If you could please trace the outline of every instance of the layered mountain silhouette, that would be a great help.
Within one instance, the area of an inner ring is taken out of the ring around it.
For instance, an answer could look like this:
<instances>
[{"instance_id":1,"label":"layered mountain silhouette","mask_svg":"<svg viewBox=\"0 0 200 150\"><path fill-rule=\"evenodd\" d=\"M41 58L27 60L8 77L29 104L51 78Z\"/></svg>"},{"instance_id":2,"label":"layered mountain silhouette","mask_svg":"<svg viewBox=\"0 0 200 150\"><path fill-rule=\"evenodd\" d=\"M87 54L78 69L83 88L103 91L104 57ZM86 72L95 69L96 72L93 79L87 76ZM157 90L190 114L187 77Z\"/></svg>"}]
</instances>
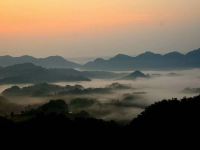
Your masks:
<instances>
[{"instance_id":1,"label":"layered mountain silhouette","mask_svg":"<svg viewBox=\"0 0 200 150\"><path fill-rule=\"evenodd\" d=\"M0 56L0 66L4 67L13 65L18 64L26 63L30 63L41 66L47 68L75 68L80 67L80 65L76 63L69 61L60 56L52 56L45 58L37 58L30 56L27 55L19 57L13 57L8 55L6 56Z\"/></svg>"},{"instance_id":2,"label":"layered mountain silhouette","mask_svg":"<svg viewBox=\"0 0 200 150\"><path fill-rule=\"evenodd\" d=\"M127 70L156 69L180 69L199 68L200 66L200 49L198 49L190 52L186 54L182 54L178 52L171 52L163 55L150 52L146 52L135 57L127 56L129 55L119 54L107 60L100 58L97 59L93 61L86 63L83 67L84 69L99 70Z\"/></svg>"},{"instance_id":3,"label":"layered mountain silhouette","mask_svg":"<svg viewBox=\"0 0 200 150\"><path fill-rule=\"evenodd\" d=\"M95 60L82 65L69 61L60 56L52 56L45 58L35 58L31 56L27 56L27 55L19 57L5 56L0 56L0 68L17 64L28 63L32 63L36 65L41 66L45 68L79 68L89 70L115 70L119 71L124 70L136 70L153 69L157 70L176 69L182 69L199 68L200 66L200 48L195 50L194 50L187 53L188 54L184 54L174 51L176 52L171 52L163 55L154 53L152 52L146 52L137 56L134 57L122 54L119 54L107 60L106 59L98 58ZM93 73L89 75L93 76L95 74ZM107 74L107 75L112 76L111 74Z\"/></svg>"},{"instance_id":4,"label":"layered mountain silhouette","mask_svg":"<svg viewBox=\"0 0 200 150\"><path fill-rule=\"evenodd\" d=\"M34 83L49 82L68 81L90 81L90 79L86 77L79 71L72 69L58 69L60 68L54 69L47 69L30 63L26 63L24 64L19 64L2 68L0 70L0 84L15 83Z\"/></svg>"},{"instance_id":5,"label":"layered mountain silhouette","mask_svg":"<svg viewBox=\"0 0 200 150\"><path fill-rule=\"evenodd\" d=\"M35 83L48 82L67 81L90 81L90 79L115 79L120 78L128 74L124 73L118 73L103 71L79 71L74 69L66 68L46 68L32 64L33 63L26 63L22 64L18 64L10 66L4 67L0 67L0 84L15 83Z\"/></svg>"}]
</instances>

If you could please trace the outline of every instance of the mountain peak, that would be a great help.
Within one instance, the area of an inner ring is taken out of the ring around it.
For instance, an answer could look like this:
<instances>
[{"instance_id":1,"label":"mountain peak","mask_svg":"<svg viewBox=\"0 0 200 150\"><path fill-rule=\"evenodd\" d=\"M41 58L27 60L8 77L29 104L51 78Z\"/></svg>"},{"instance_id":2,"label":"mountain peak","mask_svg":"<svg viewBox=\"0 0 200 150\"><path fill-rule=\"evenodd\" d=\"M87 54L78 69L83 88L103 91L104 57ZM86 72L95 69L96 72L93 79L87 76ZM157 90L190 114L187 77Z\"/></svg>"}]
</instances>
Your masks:
<instances>
[{"instance_id":1,"label":"mountain peak","mask_svg":"<svg viewBox=\"0 0 200 150\"><path fill-rule=\"evenodd\" d=\"M149 57L158 56L162 56L160 54L156 54L150 51L146 51L146 52L139 55L137 56L140 57Z\"/></svg>"},{"instance_id":2,"label":"mountain peak","mask_svg":"<svg viewBox=\"0 0 200 150\"><path fill-rule=\"evenodd\" d=\"M175 51L168 53L163 56L167 56L170 57L177 56L175 57L180 56L185 56L179 52Z\"/></svg>"},{"instance_id":3,"label":"mountain peak","mask_svg":"<svg viewBox=\"0 0 200 150\"><path fill-rule=\"evenodd\" d=\"M196 57L200 56L200 48L195 50L194 50L187 53L186 56L198 56Z\"/></svg>"},{"instance_id":4,"label":"mountain peak","mask_svg":"<svg viewBox=\"0 0 200 150\"><path fill-rule=\"evenodd\" d=\"M142 72L138 70L135 71L131 73L127 76L122 79L133 80L140 78L148 78L149 76L150 75L146 75Z\"/></svg>"},{"instance_id":5,"label":"mountain peak","mask_svg":"<svg viewBox=\"0 0 200 150\"><path fill-rule=\"evenodd\" d=\"M120 53L115 56L116 57L130 57L130 56Z\"/></svg>"},{"instance_id":6,"label":"mountain peak","mask_svg":"<svg viewBox=\"0 0 200 150\"><path fill-rule=\"evenodd\" d=\"M150 51L147 51L142 54L147 55L153 55L156 54Z\"/></svg>"},{"instance_id":7,"label":"mountain peak","mask_svg":"<svg viewBox=\"0 0 200 150\"><path fill-rule=\"evenodd\" d=\"M133 72L129 75L134 76L145 76L145 74L138 70L137 70Z\"/></svg>"},{"instance_id":8,"label":"mountain peak","mask_svg":"<svg viewBox=\"0 0 200 150\"><path fill-rule=\"evenodd\" d=\"M24 55L20 57L24 57L35 58L32 56L28 55Z\"/></svg>"},{"instance_id":9,"label":"mountain peak","mask_svg":"<svg viewBox=\"0 0 200 150\"><path fill-rule=\"evenodd\" d=\"M56 55L54 56L50 56L45 59L55 59L64 60L66 59L61 56Z\"/></svg>"},{"instance_id":10,"label":"mountain peak","mask_svg":"<svg viewBox=\"0 0 200 150\"><path fill-rule=\"evenodd\" d=\"M132 57L124 54L117 54L117 55L111 58L110 60L117 60L115 61L125 60L132 59Z\"/></svg>"},{"instance_id":11,"label":"mountain peak","mask_svg":"<svg viewBox=\"0 0 200 150\"><path fill-rule=\"evenodd\" d=\"M36 58L28 55L24 55L24 56L15 57L9 56L0 56L0 62L1 66L5 67L8 66L17 64L28 63L33 63L33 64L41 66L47 68L75 68L80 66L79 64L69 61L64 58L60 56L51 56L44 58Z\"/></svg>"},{"instance_id":12,"label":"mountain peak","mask_svg":"<svg viewBox=\"0 0 200 150\"><path fill-rule=\"evenodd\" d=\"M102 58L98 58L93 61L95 62L101 62L106 61Z\"/></svg>"},{"instance_id":13,"label":"mountain peak","mask_svg":"<svg viewBox=\"0 0 200 150\"><path fill-rule=\"evenodd\" d=\"M35 60L35 58L31 56L27 55L22 55L24 56L16 57L18 59L23 59L28 61L26 62L33 60Z\"/></svg>"}]
</instances>

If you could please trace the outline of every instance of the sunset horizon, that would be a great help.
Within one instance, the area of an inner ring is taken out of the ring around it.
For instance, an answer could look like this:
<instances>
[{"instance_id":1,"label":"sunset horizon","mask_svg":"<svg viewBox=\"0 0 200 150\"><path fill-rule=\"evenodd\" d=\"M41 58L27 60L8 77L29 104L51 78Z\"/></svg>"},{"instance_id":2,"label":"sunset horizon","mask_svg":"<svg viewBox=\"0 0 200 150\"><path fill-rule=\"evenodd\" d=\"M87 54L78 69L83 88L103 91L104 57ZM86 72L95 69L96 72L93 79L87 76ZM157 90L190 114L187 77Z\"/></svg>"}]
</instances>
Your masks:
<instances>
[{"instance_id":1,"label":"sunset horizon","mask_svg":"<svg viewBox=\"0 0 200 150\"><path fill-rule=\"evenodd\" d=\"M21 145L26 145L28 140L31 143L29 147L47 141L47 145L56 144L57 150L63 144L62 150L70 144L81 147L92 145L95 150L95 143L99 146L110 143L112 147L121 144L130 148L134 148L153 145L161 145L160 148L178 143L179 147L199 136L200 130L200 12L200 0L0 0L0 133L2 138L12 145L13 141ZM178 140L182 140L179 145Z\"/></svg>"},{"instance_id":2,"label":"sunset horizon","mask_svg":"<svg viewBox=\"0 0 200 150\"><path fill-rule=\"evenodd\" d=\"M7 0L0 2L0 49L1 55L5 55L10 54L14 56L27 55L31 55L36 57L40 56L61 55L65 57L86 57L111 56L119 53L123 53L131 55L135 55L147 51L151 51L159 53L166 53L172 51L180 51L185 53L200 46L198 39L200 38L200 32L198 29L200 25L200 11L198 8L200 2L196 0L191 0L190 2L178 0L171 1L163 0L153 0L149 1L143 0L138 0L134 1L130 0L114 0L110 1L102 0L56 0L31 0L27 1L23 0Z\"/></svg>"}]
</instances>

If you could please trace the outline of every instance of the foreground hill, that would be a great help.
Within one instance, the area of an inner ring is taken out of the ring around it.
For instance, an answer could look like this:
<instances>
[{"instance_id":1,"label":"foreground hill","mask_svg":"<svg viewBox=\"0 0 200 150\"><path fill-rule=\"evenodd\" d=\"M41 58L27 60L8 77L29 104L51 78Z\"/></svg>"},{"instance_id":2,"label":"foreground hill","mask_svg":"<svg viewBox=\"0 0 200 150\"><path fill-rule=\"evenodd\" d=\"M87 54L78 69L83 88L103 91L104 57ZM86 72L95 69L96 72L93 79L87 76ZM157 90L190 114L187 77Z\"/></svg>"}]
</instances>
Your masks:
<instances>
[{"instance_id":1,"label":"foreground hill","mask_svg":"<svg viewBox=\"0 0 200 150\"><path fill-rule=\"evenodd\" d=\"M1 115L5 114L3 115L10 114L10 112L19 112L24 108L22 106L12 103L6 98L2 96L0 96L0 115Z\"/></svg>"},{"instance_id":2,"label":"foreground hill","mask_svg":"<svg viewBox=\"0 0 200 150\"><path fill-rule=\"evenodd\" d=\"M161 134L159 135L165 134L163 135L170 134L175 136L179 136L182 134L186 134L191 133L189 134L199 133L200 129L199 127L200 125L200 96L196 96L198 97L188 98L184 98L180 100L176 99L168 100L164 100L160 102L158 102L146 108L137 118L132 121L128 127L131 130L135 132L142 133Z\"/></svg>"},{"instance_id":3,"label":"foreground hill","mask_svg":"<svg viewBox=\"0 0 200 150\"><path fill-rule=\"evenodd\" d=\"M76 63L69 61L60 56L52 56L45 58L37 58L30 56L25 55L25 56L18 57L6 56L0 56L0 65L4 67L19 64L26 63L30 63L47 68L75 68L80 67L80 65Z\"/></svg>"},{"instance_id":4,"label":"foreground hill","mask_svg":"<svg viewBox=\"0 0 200 150\"><path fill-rule=\"evenodd\" d=\"M26 63L24 64L19 64L2 68L0 70L0 84L15 83L29 83L48 82L68 81L90 81L90 79L89 79L83 75L82 74L82 73L73 69L47 69L30 63Z\"/></svg>"},{"instance_id":5,"label":"foreground hill","mask_svg":"<svg viewBox=\"0 0 200 150\"><path fill-rule=\"evenodd\" d=\"M182 69L195 68L199 68L200 66L200 49L198 49L190 52L186 54L182 54L178 52L171 52L163 55L150 52L146 52L135 57L127 56L129 55L119 54L107 60L100 58L97 59L93 61L86 63L83 67L84 69L99 70L141 70L148 69L146 70L153 69L160 69L164 70L169 69Z\"/></svg>"},{"instance_id":6,"label":"foreground hill","mask_svg":"<svg viewBox=\"0 0 200 150\"><path fill-rule=\"evenodd\" d=\"M100 134L103 135L109 135L114 138L117 134L122 133L128 135L132 137L137 137L137 139L139 134L143 137L141 140L145 138L147 139L153 135L159 137L164 137L167 135L174 137L180 137L184 134L192 133L194 134L198 134L200 130L199 125L200 127L200 95L192 98L184 98L180 100L174 99L169 100L165 100L156 103L148 107L135 119L131 123L127 125L120 125L114 122L109 122L97 119L92 118L89 114L85 112L81 112L78 114L69 113L67 104L62 100L54 100L35 109L29 110L23 112L19 115L14 115L11 117L0 117L0 130L5 132L6 131L11 131L16 130L21 132L28 131L28 134L33 133L39 135L45 132L45 135L52 134L73 136L74 135L81 135L90 134L97 138ZM122 140L126 137L122 136L118 136L116 137Z\"/></svg>"}]
</instances>

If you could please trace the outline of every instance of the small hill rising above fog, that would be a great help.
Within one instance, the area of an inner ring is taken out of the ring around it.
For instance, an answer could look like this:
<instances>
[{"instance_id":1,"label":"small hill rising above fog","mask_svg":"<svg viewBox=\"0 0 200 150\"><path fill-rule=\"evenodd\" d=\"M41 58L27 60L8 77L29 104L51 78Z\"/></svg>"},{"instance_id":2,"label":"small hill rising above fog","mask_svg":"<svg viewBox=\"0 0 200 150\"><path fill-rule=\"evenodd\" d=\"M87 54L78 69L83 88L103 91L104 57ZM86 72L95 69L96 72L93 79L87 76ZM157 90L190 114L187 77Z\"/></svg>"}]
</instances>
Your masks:
<instances>
[{"instance_id":1,"label":"small hill rising above fog","mask_svg":"<svg viewBox=\"0 0 200 150\"><path fill-rule=\"evenodd\" d=\"M150 76L143 73L144 72L138 71L134 71L136 72L133 72L126 76L121 79L126 80L134 80L140 78L149 78Z\"/></svg>"}]
</instances>

